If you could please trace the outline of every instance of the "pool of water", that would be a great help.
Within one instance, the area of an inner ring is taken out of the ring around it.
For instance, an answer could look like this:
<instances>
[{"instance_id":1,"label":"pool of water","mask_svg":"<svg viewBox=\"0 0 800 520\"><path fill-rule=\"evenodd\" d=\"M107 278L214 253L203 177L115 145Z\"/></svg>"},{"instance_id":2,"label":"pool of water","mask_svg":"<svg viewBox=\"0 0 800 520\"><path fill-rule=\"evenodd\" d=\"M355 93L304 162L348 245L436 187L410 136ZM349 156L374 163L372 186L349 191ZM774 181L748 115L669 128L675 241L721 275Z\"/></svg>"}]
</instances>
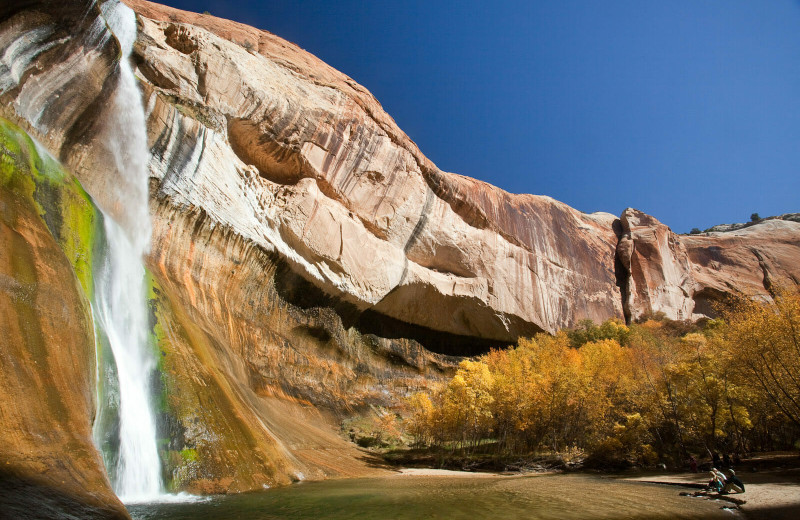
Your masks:
<instances>
[{"instance_id":1,"label":"pool of water","mask_svg":"<svg viewBox=\"0 0 800 520\"><path fill-rule=\"evenodd\" d=\"M217 520L338 519L497 519L698 519L735 518L740 515L725 509L726 503L679 496L680 488L583 475L546 475L514 477L395 476L383 478L340 480L301 484L255 493L212 497L204 502L147 504L132 505L128 507L135 520L161 519L178 520L213 519Z\"/></svg>"}]
</instances>

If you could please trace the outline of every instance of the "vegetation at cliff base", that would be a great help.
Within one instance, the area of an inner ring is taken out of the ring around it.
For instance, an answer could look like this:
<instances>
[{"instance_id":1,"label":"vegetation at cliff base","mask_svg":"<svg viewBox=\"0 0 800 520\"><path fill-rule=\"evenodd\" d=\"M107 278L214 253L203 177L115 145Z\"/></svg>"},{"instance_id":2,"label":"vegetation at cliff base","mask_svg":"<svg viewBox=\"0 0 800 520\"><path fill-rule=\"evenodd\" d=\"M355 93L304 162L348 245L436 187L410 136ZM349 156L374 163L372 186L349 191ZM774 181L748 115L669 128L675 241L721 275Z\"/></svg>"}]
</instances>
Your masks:
<instances>
[{"instance_id":1,"label":"vegetation at cliff base","mask_svg":"<svg viewBox=\"0 0 800 520\"><path fill-rule=\"evenodd\" d=\"M468 459L476 453L501 459L544 453L582 453L587 464L603 467L624 465L681 464L691 455L704 456L711 452L739 453L797 447L800 440L800 295L783 292L771 304L743 298L730 303L718 320L709 320L702 326L655 317L627 326L613 319L598 326L586 321L578 329L520 340L515 348L493 351L479 358L462 361L455 375L437 390L412 394L406 401L407 428L417 445L446 456Z\"/></svg>"}]
</instances>

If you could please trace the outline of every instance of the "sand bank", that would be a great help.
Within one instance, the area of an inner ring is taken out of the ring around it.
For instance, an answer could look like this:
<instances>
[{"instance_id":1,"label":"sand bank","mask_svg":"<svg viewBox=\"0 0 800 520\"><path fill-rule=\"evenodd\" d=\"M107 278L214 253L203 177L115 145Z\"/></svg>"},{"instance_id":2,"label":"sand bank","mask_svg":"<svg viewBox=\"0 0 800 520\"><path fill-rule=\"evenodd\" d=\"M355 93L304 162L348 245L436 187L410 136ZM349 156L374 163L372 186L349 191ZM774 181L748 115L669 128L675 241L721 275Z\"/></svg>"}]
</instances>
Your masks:
<instances>
[{"instance_id":1,"label":"sand bank","mask_svg":"<svg viewBox=\"0 0 800 520\"><path fill-rule=\"evenodd\" d=\"M730 496L747 502L739 507L748 519L761 520L795 520L800 518L800 468L753 472L742 470L738 471L737 475L745 485L746 491L740 494L734 493ZM687 473L652 475L625 477L626 480L660 483L678 486L686 486L688 491L692 489L691 484L706 484L710 478L708 471L699 473Z\"/></svg>"}]
</instances>

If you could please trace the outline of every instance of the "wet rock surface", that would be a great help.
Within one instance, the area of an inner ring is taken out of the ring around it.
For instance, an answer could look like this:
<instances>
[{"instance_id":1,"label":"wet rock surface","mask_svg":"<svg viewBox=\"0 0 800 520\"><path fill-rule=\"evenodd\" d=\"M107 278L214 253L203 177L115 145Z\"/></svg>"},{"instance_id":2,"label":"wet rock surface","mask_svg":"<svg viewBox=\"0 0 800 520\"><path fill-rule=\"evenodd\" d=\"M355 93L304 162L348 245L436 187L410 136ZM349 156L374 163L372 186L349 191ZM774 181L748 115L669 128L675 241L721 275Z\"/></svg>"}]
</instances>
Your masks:
<instances>
[{"instance_id":1,"label":"wet rock surface","mask_svg":"<svg viewBox=\"0 0 800 520\"><path fill-rule=\"evenodd\" d=\"M76 274L91 253L80 240L91 236L95 212L81 205L89 204L75 189L71 177L58 178L63 172L51 171L24 134L0 118L0 290L0 452L0 518L67 518L67 511L74 511L81 518L128 518L127 512L112 491L99 454L92 441L92 423L95 412L95 339L91 311L82 282Z\"/></svg>"}]
</instances>

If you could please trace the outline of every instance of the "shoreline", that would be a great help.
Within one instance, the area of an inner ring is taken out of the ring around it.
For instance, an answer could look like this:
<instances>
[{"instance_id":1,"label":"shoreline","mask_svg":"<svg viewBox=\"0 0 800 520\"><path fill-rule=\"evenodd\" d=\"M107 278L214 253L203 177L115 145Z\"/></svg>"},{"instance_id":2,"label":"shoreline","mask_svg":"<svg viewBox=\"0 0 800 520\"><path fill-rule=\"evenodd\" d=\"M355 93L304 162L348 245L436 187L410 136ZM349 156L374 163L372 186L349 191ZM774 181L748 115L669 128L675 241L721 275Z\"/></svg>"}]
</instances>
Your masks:
<instances>
[{"instance_id":1,"label":"shoreline","mask_svg":"<svg viewBox=\"0 0 800 520\"><path fill-rule=\"evenodd\" d=\"M740 465L736 475L745 483L745 493L732 493L719 497L712 495L704 498L721 502L721 507L733 507L742 513L743 517L749 520L795 520L800 517L800 467L793 456L784 458L767 456L763 458L751 459ZM521 471L509 472L489 471L485 472L418 467L396 467L394 476L399 478L420 476L424 477L489 478L514 478L571 473L591 475L601 478L653 484L665 486L675 486L677 495L681 490L689 494L704 488L710 478L709 472L705 471L696 472L642 471L637 473L603 472L596 472L589 470L571 470L565 471L554 469L535 471ZM762 466L767 460L766 467Z\"/></svg>"},{"instance_id":2,"label":"shoreline","mask_svg":"<svg viewBox=\"0 0 800 520\"><path fill-rule=\"evenodd\" d=\"M421 476L430 477L449 477L472 478L479 478L496 477L509 476L511 475L494 472L475 472L460 470L456 470L429 468L403 467L397 470L394 476L397 477Z\"/></svg>"},{"instance_id":3,"label":"shoreline","mask_svg":"<svg viewBox=\"0 0 800 520\"><path fill-rule=\"evenodd\" d=\"M800 517L800 468L770 470L755 472L741 471L736 473L745 485L745 493L732 493L725 496L737 501L741 499L745 503L735 506L743 513L744 517L753 520L794 520ZM687 490L697 489L697 485L705 485L711 476L704 472L697 473L667 473L637 476L620 476L621 480L683 487ZM707 499L724 500L712 495Z\"/></svg>"}]
</instances>

